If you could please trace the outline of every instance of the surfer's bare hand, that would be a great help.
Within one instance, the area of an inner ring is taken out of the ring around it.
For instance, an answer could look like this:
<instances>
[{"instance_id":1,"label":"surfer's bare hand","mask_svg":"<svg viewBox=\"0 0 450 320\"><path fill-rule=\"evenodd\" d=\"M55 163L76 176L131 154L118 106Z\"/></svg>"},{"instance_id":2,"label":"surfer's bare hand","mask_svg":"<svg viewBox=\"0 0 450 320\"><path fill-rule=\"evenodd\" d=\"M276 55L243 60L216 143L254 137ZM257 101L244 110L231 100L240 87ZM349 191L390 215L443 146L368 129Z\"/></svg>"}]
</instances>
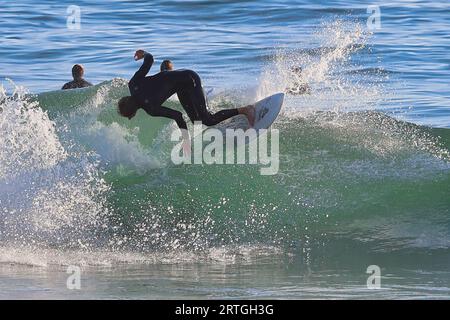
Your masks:
<instances>
[{"instance_id":1,"label":"surfer's bare hand","mask_svg":"<svg viewBox=\"0 0 450 320\"><path fill-rule=\"evenodd\" d=\"M136 51L134 57L135 60L137 61L143 58L144 58L145 52L144 50L140 49Z\"/></svg>"},{"instance_id":2,"label":"surfer's bare hand","mask_svg":"<svg viewBox=\"0 0 450 320\"><path fill-rule=\"evenodd\" d=\"M186 159L190 159L191 155L191 145L190 140L183 139L183 145L182 143L183 150L183 154Z\"/></svg>"}]
</instances>

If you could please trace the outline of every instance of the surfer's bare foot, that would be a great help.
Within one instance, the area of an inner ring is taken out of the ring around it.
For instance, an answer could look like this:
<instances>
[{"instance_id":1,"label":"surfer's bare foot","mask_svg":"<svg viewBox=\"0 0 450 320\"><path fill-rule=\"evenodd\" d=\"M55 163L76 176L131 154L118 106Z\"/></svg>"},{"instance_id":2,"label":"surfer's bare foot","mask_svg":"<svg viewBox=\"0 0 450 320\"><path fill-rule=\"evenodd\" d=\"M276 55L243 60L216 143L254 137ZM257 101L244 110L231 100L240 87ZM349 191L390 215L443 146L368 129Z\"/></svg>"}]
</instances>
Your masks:
<instances>
[{"instance_id":1,"label":"surfer's bare foot","mask_svg":"<svg viewBox=\"0 0 450 320\"><path fill-rule=\"evenodd\" d=\"M245 107L239 109L239 113L242 114L244 114L246 116L249 123L250 127L253 127L255 122L255 109L254 105L249 105Z\"/></svg>"}]
</instances>

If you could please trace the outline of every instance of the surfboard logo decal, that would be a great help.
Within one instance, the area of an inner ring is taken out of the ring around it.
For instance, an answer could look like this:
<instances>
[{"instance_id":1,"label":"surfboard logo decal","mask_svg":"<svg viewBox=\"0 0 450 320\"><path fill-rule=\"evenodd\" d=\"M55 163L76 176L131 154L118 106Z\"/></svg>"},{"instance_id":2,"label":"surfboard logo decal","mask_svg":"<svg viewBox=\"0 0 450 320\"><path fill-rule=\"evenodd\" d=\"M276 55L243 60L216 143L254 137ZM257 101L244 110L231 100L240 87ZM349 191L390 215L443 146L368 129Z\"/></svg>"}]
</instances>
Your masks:
<instances>
[{"instance_id":1,"label":"surfboard logo decal","mask_svg":"<svg viewBox=\"0 0 450 320\"><path fill-rule=\"evenodd\" d=\"M263 108L265 109L262 109L259 115L259 119L257 120L260 120L267 114L269 110L268 108Z\"/></svg>"},{"instance_id":2,"label":"surfboard logo decal","mask_svg":"<svg viewBox=\"0 0 450 320\"><path fill-rule=\"evenodd\" d=\"M278 93L271 96L265 98L259 101L254 104L255 108L255 122L253 127L257 129L265 129L269 128L276 119L279 113L282 106L284 95L283 93Z\"/></svg>"}]
</instances>

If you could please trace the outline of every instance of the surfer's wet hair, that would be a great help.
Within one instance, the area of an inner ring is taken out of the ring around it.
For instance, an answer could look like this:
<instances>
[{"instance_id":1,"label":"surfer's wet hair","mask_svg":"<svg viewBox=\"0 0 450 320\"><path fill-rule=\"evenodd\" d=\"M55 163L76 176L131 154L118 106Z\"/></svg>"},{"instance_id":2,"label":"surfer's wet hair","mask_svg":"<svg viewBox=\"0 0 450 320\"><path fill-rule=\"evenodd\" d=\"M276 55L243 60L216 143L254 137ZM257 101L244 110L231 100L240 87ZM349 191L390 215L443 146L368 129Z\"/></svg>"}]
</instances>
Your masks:
<instances>
[{"instance_id":1,"label":"surfer's wet hair","mask_svg":"<svg viewBox=\"0 0 450 320\"><path fill-rule=\"evenodd\" d=\"M79 64L75 64L72 68L72 75L74 79L80 79L82 78L84 74L84 70L83 66Z\"/></svg>"},{"instance_id":2,"label":"surfer's wet hair","mask_svg":"<svg viewBox=\"0 0 450 320\"><path fill-rule=\"evenodd\" d=\"M165 71L169 71L173 69L173 65L172 61L168 60L164 60L161 64L160 69L161 72Z\"/></svg>"},{"instance_id":3,"label":"surfer's wet hair","mask_svg":"<svg viewBox=\"0 0 450 320\"><path fill-rule=\"evenodd\" d=\"M125 96L120 99L118 103L118 107L117 110L120 115L124 117L126 117L130 119L134 116L136 112L139 107L137 101L131 96Z\"/></svg>"}]
</instances>

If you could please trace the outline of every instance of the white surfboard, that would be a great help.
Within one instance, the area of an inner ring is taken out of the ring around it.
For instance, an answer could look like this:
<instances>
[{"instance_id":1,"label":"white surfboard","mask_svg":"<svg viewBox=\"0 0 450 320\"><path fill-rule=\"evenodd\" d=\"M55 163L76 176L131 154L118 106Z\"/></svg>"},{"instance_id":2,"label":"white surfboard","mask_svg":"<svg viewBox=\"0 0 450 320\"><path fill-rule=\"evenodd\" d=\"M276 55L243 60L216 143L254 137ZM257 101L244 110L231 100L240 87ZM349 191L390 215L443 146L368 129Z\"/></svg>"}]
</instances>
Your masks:
<instances>
[{"instance_id":1,"label":"white surfboard","mask_svg":"<svg viewBox=\"0 0 450 320\"><path fill-rule=\"evenodd\" d=\"M285 93L278 93L271 96L265 98L259 101L254 104L255 108L255 121L253 129L256 129L257 133L256 137L258 137L260 133L259 129L268 129L273 123L276 119L281 109L284 99ZM249 128L247 118L243 117L236 117L231 119L231 121L226 124L226 128L235 129L243 129L245 130ZM192 139L198 136L202 131L191 134ZM202 129L206 129L205 125Z\"/></svg>"},{"instance_id":2,"label":"white surfboard","mask_svg":"<svg viewBox=\"0 0 450 320\"><path fill-rule=\"evenodd\" d=\"M253 128L257 130L261 129L265 129L269 128L276 119L281 109L284 99L284 93L278 93L263 99L259 101L255 104L255 122Z\"/></svg>"},{"instance_id":3,"label":"white surfboard","mask_svg":"<svg viewBox=\"0 0 450 320\"><path fill-rule=\"evenodd\" d=\"M253 128L256 129L256 135L248 137L250 138L245 140L245 144L255 143L261 132L260 129L268 129L273 123L276 119L281 109L284 99L285 93L278 93L271 96L265 98L255 103L255 122ZM235 117L227 124L227 128L239 129L243 129L245 130L249 128L247 120L243 117L240 117L241 121L235 119L239 117ZM191 143L204 132L201 130L196 132L195 131L191 133ZM227 145L226 153L234 152L234 144L230 149ZM204 125L202 129L207 129Z\"/></svg>"}]
</instances>

